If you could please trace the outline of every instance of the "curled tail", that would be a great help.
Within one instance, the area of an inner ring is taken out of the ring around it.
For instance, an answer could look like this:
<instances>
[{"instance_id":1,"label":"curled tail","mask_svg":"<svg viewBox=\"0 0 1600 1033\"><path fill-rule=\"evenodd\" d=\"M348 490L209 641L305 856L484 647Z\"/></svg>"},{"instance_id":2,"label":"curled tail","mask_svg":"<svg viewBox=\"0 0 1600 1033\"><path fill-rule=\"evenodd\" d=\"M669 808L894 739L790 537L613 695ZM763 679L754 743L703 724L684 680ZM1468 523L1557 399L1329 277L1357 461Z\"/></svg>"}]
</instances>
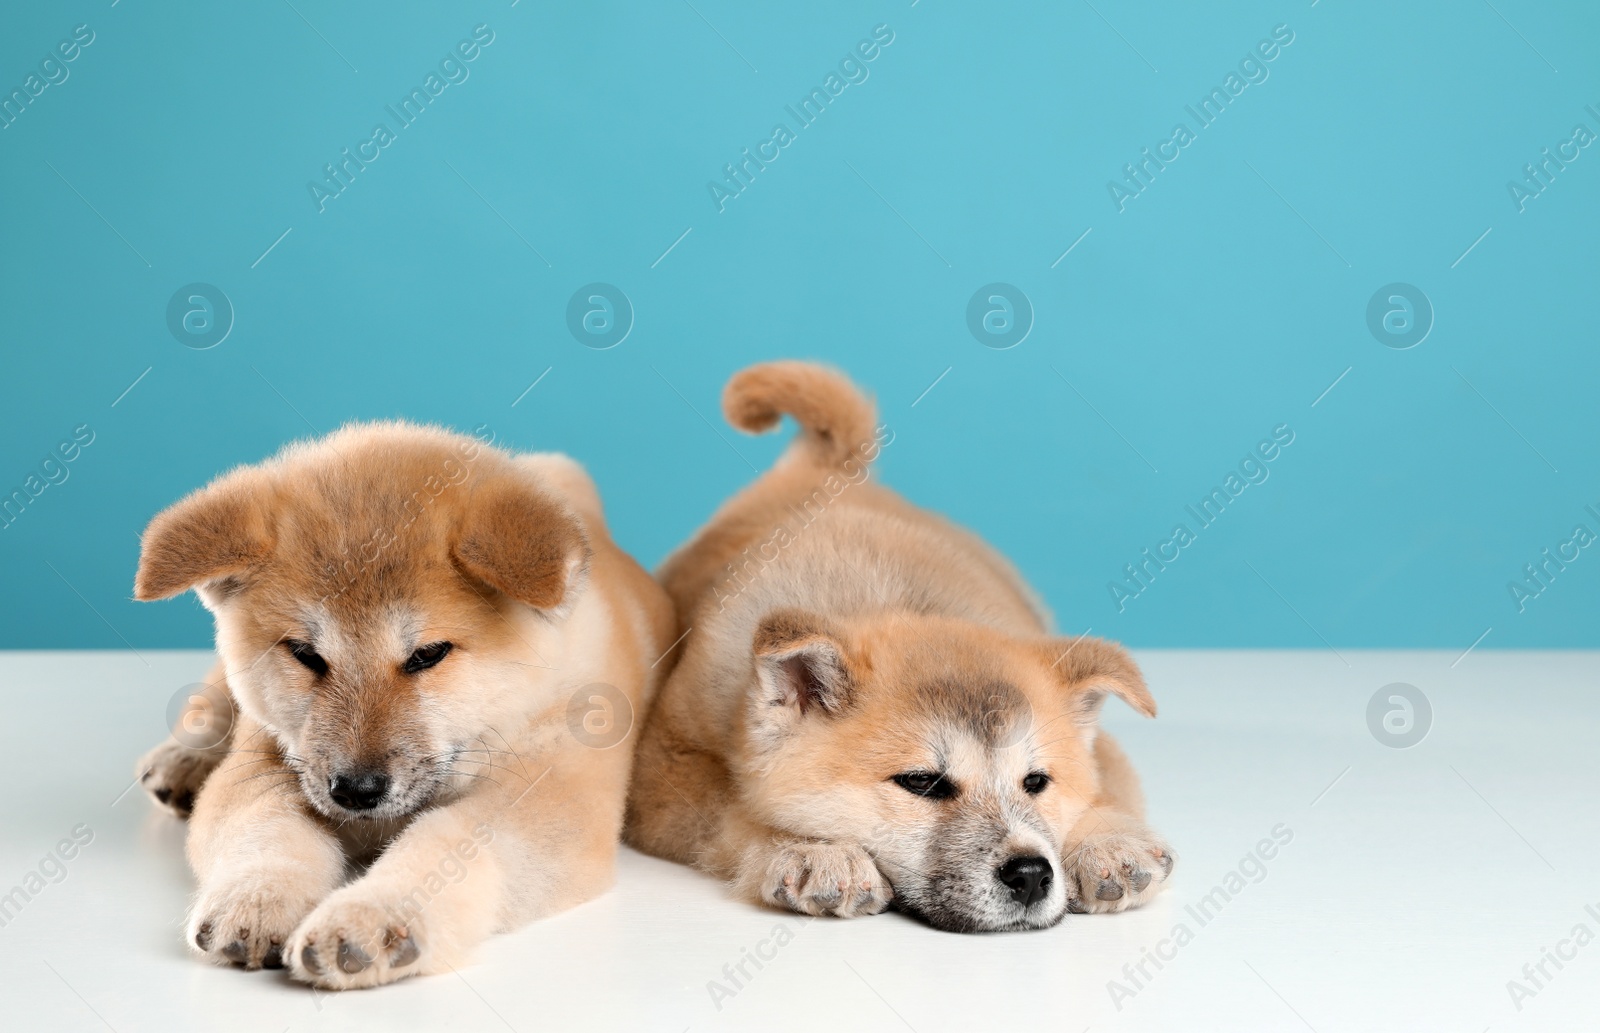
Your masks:
<instances>
[{"instance_id":1,"label":"curled tail","mask_svg":"<svg viewBox=\"0 0 1600 1033\"><path fill-rule=\"evenodd\" d=\"M824 467L838 468L854 455L860 462L869 462L878 452L875 428L875 406L845 375L817 364L798 361L778 361L750 366L734 375L723 392L723 412L731 425L750 434L772 430L786 412L798 422L802 431L789 451Z\"/></svg>"}]
</instances>

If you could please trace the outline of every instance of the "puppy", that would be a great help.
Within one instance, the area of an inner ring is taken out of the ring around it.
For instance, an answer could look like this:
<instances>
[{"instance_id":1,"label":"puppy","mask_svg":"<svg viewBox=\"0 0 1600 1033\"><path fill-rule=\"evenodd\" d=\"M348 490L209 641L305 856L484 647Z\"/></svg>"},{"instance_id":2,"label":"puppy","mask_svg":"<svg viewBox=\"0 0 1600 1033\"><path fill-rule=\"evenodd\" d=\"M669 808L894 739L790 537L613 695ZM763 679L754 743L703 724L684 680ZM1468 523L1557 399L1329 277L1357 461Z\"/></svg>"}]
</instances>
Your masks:
<instances>
[{"instance_id":1,"label":"puppy","mask_svg":"<svg viewBox=\"0 0 1600 1033\"><path fill-rule=\"evenodd\" d=\"M291 445L270 461L230 472L154 518L144 536L134 595L159 600L194 588L215 619L219 665L165 743L140 763L141 779L158 801L181 813L194 808L187 851L200 885L184 934L192 948L211 961L252 969L289 967L296 978L328 988L364 987L459 966L484 937L590 899L611 883L635 736L630 729L654 693L655 664L674 634L670 603L655 582L609 540L595 486L574 462L556 454L515 456L469 437L401 422L350 426L318 442Z\"/></svg>"},{"instance_id":2,"label":"puppy","mask_svg":"<svg viewBox=\"0 0 1600 1033\"><path fill-rule=\"evenodd\" d=\"M699 534L667 560L658 574L676 606L684 645L642 735L624 837L641 850L715 872L752 900L813 915L857 916L878 913L891 903L945 931L1012 930L1050 926L1068 912L1112 912L1143 904L1161 889L1173 867L1173 852L1144 823L1137 775L1096 719L1108 692L1150 717L1156 708L1136 665L1121 647L1099 639L1053 637L1041 604L1008 563L974 536L867 481L867 465L891 439L860 392L842 376L814 365L776 361L735 375L723 395L728 422L749 433L772 429L785 412L797 420L802 433L774 468L722 507Z\"/></svg>"}]
</instances>

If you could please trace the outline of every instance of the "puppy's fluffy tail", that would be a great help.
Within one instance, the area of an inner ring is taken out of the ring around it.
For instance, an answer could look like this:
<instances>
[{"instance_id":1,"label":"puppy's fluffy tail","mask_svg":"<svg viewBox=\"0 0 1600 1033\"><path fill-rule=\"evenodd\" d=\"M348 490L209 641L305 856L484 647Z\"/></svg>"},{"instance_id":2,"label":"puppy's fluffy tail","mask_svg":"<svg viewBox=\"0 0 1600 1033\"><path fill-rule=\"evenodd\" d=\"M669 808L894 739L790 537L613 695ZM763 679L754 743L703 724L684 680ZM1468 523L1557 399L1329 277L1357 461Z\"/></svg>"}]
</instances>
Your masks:
<instances>
[{"instance_id":1,"label":"puppy's fluffy tail","mask_svg":"<svg viewBox=\"0 0 1600 1033\"><path fill-rule=\"evenodd\" d=\"M874 404L843 374L817 364L797 361L778 361L751 366L734 375L723 392L723 411L730 424L750 434L772 430L787 412L802 428L789 453L829 468L838 468L854 455L858 462L867 463L878 454Z\"/></svg>"}]
</instances>

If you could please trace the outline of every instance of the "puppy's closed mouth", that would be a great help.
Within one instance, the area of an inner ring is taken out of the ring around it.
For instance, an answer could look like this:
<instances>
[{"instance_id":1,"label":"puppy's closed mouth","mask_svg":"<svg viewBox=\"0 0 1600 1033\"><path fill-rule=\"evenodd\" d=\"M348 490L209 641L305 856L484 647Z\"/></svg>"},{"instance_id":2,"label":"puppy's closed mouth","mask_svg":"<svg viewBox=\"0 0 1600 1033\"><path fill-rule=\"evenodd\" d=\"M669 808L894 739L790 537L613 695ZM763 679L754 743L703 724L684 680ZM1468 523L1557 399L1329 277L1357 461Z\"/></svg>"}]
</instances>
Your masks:
<instances>
[{"instance_id":1,"label":"puppy's closed mouth","mask_svg":"<svg viewBox=\"0 0 1600 1033\"><path fill-rule=\"evenodd\" d=\"M945 915L936 918L913 905L895 904L892 909L897 910L937 931L961 934L1016 932L1050 929L1062 921L1065 912L1058 913L1053 917L1037 920L1024 917L1000 924L983 923L966 916Z\"/></svg>"},{"instance_id":2,"label":"puppy's closed mouth","mask_svg":"<svg viewBox=\"0 0 1600 1033\"><path fill-rule=\"evenodd\" d=\"M1069 911L1045 901L1024 907L1013 906L1005 910L1013 913L979 917L960 909L937 905L925 906L910 897L897 896L890 907L939 931L965 934L1038 930L1050 928L1060 923Z\"/></svg>"}]
</instances>

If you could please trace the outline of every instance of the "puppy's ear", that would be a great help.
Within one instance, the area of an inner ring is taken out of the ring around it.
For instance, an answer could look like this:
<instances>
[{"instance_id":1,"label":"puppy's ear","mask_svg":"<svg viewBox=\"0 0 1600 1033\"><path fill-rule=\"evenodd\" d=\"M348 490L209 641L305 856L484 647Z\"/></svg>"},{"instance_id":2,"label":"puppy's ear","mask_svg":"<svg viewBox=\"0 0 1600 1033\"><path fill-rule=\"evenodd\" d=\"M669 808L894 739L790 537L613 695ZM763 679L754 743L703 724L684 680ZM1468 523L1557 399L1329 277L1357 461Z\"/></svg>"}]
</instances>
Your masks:
<instances>
[{"instance_id":1,"label":"puppy's ear","mask_svg":"<svg viewBox=\"0 0 1600 1033\"><path fill-rule=\"evenodd\" d=\"M141 538L141 555L134 588L135 599L145 601L168 598L186 590L244 574L268 556L273 543L264 488L250 471L237 471L193 493L154 517Z\"/></svg>"},{"instance_id":2,"label":"puppy's ear","mask_svg":"<svg viewBox=\"0 0 1600 1033\"><path fill-rule=\"evenodd\" d=\"M1075 638L1051 638L1044 643L1042 653L1051 673L1062 685L1077 719L1085 723L1093 722L1097 717L1107 692L1116 695L1144 716L1155 717L1156 705L1134 660L1121 645L1098 638L1079 637Z\"/></svg>"},{"instance_id":3,"label":"puppy's ear","mask_svg":"<svg viewBox=\"0 0 1600 1033\"><path fill-rule=\"evenodd\" d=\"M784 609L767 614L758 627L753 644L756 671L761 687L760 703L768 707L782 707L800 715L816 712L838 714L852 704L856 683L839 632L824 618L802 610Z\"/></svg>"},{"instance_id":4,"label":"puppy's ear","mask_svg":"<svg viewBox=\"0 0 1600 1033\"><path fill-rule=\"evenodd\" d=\"M452 550L455 562L465 573L510 597L542 611L563 613L574 603L587 574L591 552L584 529L573 512L529 476L502 473L475 485Z\"/></svg>"}]
</instances>

